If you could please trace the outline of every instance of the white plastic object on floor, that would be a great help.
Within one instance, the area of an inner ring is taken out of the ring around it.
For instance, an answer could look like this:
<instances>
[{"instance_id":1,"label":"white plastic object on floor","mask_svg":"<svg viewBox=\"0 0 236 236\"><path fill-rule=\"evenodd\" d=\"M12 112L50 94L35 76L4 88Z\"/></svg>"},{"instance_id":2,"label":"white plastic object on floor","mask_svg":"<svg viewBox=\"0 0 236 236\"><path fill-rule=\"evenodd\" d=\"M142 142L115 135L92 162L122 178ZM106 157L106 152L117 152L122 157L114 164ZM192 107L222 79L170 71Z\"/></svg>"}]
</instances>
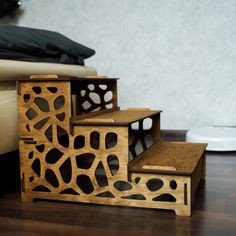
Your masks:
<instances>
[{"instance_id":1,"label":"white plastic object on floor","mask_svg":"<svg viewBox=\"0 0 236 236\"><path fill-rule=\"evenodd\" d=\"M206 149L206 150L211 151L236 151L236 128L230 127L202 127L204 128L199 128L193 129L188 131L186 135L186 141L188 142L203 143L207 143L208 145Z\"/></svg>"}]
</instances>

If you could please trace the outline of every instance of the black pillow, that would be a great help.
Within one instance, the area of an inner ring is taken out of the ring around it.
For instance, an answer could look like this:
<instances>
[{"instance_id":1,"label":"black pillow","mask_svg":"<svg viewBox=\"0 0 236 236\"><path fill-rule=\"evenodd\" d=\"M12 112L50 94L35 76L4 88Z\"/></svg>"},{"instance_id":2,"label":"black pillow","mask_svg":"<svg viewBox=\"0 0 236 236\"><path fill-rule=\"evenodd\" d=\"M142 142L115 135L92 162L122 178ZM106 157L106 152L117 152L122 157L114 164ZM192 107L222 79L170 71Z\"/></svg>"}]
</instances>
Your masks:
<instances>
[{"instance_id":1,"label":"black pillow","mask_svg":"<svg viewBox=\"0 0 236 236\"><path fill-rule=\"evenodd\" d=\"M16 26L12 25L0 25L0 58L3 59L16 60L38 62L46 62L68 64L75 64L84 65L84 59L91 57L95 54L94 50L73 41L63 35L56 32Z\"/></svg>"}]
</instances>

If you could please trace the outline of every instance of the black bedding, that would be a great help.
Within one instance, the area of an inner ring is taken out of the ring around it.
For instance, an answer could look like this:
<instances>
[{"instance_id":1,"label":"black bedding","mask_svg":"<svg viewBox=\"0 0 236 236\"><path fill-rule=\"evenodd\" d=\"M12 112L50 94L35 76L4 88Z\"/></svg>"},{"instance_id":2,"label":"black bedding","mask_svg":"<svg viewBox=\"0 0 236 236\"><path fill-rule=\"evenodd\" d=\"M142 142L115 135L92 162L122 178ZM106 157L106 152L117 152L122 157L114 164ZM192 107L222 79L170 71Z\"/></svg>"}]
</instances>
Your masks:
<instances>
[{"instance_id":1,"label":"black bedding","mask_svg":"<svg viewBox=\"0 0 236 236\"><path fill-rule=\"evenodd\" d=\"M40 62L46 62L68 64L75 64L84 65L84 60L94 55L96 51L73 41L63 35L59 33L50 31L16 26L12 25L0 25L0 59L19 60L23 61Z\"/></svg>"}]
</instances>

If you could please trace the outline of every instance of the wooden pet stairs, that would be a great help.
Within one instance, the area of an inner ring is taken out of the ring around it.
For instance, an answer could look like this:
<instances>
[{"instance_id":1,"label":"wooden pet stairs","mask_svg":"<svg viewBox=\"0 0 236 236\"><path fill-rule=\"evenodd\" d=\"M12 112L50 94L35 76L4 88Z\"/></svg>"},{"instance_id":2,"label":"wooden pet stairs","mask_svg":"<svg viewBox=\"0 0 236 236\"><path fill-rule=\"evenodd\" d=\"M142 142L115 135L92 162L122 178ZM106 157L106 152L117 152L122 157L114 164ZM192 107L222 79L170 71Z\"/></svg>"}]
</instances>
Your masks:
<instances>
[{"instance_id":1,"label":"wooden pet stairs","mask_svg":"<svg viewBox=\"0 0 236 236\"><path fill-rule=\"evenodd\" d=\"M153 111L148 109L136 109L120 110L117 103L117 80L113 78L99 77L73 78L59 78L53 75L46 76L32 76L28 78L22 78L18 83L19 135L22 194L23 201L31 201L35 199L47 199L140 207L166 209L174 210L177 215L188 217L191 213L192 199L199 183L205 173L205 144L198 144L179 142L164 142L160 140L160 110Z\"/></svg>"}]
</instances>

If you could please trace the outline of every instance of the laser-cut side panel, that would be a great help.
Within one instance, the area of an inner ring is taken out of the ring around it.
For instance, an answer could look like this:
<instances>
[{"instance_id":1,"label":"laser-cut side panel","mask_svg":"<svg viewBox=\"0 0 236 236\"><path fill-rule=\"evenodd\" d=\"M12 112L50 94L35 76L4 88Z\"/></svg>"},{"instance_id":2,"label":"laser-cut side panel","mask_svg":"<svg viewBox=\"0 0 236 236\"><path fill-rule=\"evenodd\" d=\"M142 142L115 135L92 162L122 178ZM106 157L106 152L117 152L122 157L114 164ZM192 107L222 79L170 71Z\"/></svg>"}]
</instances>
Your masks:
<instances>
[{"instance_id":1,"label":"laser-cut side panel","mask_svg":"<svg viewBox=\"0 0 236 236\"><path fill-rule=\"evenodd\" d=\"M116 80L109 80L111 81L103 80L92 80L86 79L88 80L83 80L78 82L76 81L72 81L72 97L74 94L74 99L73 99L75 103L73 114L73 116L86 114L117 107L117 85Z\"/></svg>"}]
</instances>

